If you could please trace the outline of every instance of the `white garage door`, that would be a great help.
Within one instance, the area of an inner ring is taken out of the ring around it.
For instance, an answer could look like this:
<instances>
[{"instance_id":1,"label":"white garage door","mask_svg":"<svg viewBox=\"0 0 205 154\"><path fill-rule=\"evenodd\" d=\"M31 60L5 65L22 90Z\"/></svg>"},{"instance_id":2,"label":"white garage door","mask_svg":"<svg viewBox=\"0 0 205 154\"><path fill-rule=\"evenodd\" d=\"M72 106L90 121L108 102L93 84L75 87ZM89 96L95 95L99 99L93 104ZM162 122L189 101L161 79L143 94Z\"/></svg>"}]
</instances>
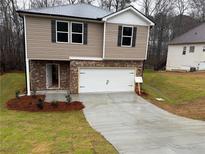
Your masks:
<instances>
[{"instance_id":1,"label":"white garage door","mask_svg":"<svg viewBox=\"0 0 205 154\"><path fill-rule=\"evenodd\" d=\"M98 68L91 68L93 69L87 68L82 68L80 69L79 80L79 93L88 92L119 92L130 91L134 91L134 84L135 70L133 69L114 69L108 68L110 69Z\"/></svg>"}]
</instances>

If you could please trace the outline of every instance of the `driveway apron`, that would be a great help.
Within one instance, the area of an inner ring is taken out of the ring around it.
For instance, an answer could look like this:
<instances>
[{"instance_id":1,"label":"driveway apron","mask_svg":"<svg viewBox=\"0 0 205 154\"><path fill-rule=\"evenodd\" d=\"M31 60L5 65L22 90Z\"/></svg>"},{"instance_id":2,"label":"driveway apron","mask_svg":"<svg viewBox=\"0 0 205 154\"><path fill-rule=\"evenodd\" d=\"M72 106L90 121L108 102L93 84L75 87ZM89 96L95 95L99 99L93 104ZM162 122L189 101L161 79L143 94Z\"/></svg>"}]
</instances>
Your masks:
<instances>
[{"instance_id":1,"label":"driveway apron","mask_svg":"<svg viewBox=\"0 0 205 154\"><path fill-rule=\"evenodd\" d=\"M138 96L134 93L110 93L108 94L81 94L73 97L73 98L84 102L86 107L84 111L85 116L90 125L97 131L101 133L120 153L127 154L196 154L205 154L205 122L203 121L194 120L174 115L163 110L157 107Z\"/></svg>"}]
</instances>

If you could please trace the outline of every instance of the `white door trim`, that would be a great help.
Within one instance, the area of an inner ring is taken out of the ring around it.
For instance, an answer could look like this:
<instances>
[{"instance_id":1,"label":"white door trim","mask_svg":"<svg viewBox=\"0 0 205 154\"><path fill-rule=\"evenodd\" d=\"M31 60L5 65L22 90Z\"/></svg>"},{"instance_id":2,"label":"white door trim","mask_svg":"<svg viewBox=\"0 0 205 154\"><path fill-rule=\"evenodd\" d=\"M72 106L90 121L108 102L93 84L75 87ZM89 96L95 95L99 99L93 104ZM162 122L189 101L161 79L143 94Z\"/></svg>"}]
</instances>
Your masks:
<instances>
[{"instance_id":1,"label":"white door trim","mask_svg":"<svg viewBox=\"0 0 205 154\"><path fill-rule=\"evenodd\" d=\"M46 63L46 89L55 89L57 88L49 88L48 85L48 74L47 69L48 65L57 65L58 67L58 85L57 89L61 89L60 88L60 64L54 63Z\"/></svg>"}]
</instances>

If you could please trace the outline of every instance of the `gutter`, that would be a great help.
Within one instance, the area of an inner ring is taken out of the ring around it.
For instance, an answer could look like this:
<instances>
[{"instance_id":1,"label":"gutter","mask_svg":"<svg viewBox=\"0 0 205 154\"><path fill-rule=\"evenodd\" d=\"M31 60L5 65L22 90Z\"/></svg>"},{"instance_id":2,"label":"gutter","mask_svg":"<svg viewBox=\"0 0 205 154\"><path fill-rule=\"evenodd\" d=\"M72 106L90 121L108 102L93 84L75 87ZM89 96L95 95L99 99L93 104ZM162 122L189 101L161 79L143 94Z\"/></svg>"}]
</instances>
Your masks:
<instances>
[{"instance_id":1,"label":"gutter","mask_svg":"<svg viewBox=\"0 0 205 154\"><path fill-rule=\"evenodd\" d=\"M97 19L83 17L71 16L57 14L53 14L43 13L31 12L19 10L17 10L17 14L18 13L21 15L19 16L30 15L44 16L55 17L59 17L68 18L75 19L79 19L83 20L81 19L85 20L98 21L102 21L102 19L100 18L95 18Z\"/></svg>"},{"instance_id":2,"label":"gutter","mask_svg":"<svg viewBox=\"0 0 205 154\"><path fill-rule=\"evenodd\" d=\"M204 44L205 42L182 42L180 43L168 43L168 45L181 45L194 44Z\"/></svg>"}]
</instances>

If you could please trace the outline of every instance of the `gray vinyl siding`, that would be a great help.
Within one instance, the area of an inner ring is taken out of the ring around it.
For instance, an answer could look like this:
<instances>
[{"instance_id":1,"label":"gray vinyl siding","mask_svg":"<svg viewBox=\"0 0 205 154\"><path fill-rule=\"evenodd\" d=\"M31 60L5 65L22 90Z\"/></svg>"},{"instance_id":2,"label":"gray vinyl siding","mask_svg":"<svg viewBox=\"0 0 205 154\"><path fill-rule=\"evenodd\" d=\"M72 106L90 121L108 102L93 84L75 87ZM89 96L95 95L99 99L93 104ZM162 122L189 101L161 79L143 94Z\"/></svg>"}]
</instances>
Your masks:
<instances>
[{"instance_id":1,"label":"gray vinyl siding","mask_svg":"<svg viewBox=\"0 0 205 154\"><path fill-rule=\"evenodd\" d=\"M35 59L69 59L69 56L82 57L102 57L103 53L103 23L88 22L87 40L87 44L71 44L71 40L69 43L53 43L51 39L51 22L52 18L26 16L27 49L28 53L28 58ZM124 47L118 46L118 24L113 24L109 23L106 27L105 48L105 58L110 59L132 59L134 60L145 59L146 52L147 40L148 26L134 26L138 28L137 29L135 47Z\"/></svg>"},{"instance_id":2,"label":"gray vinyl siding","mask_svg":"<svg viewBox=\"0 0 205 154\"><path fill-rule=\"evenodd\" d=\"M125 58L130 59L145 59L147 42L148 26L134 26L137 27L137 30L135 43L135 47L124 47L118 46L118 28L121 25L108 23L106 27L106 33L105 54L105 58L112 59L117 59L121 58L121 59Z\"/></svg>"},{"instance_id":3,"label":"gray vinyl siding","mask_svg":"<svg viewBox=\"0 0 205 154\"><path fill-rule=\"evenodd\" d=\"M103 24L95 23L88 23L88 33L87 44L83 45L79 44L63 43L52 43L51 38L51 18L47 18L33 17L27 16L26 19L27 38L28 54L28 58L53 59L68 59L70 55L71 56L77 56L84 57L82 56L93 57L102 57L103 39Z\"/></svg>"}]
</instances>

